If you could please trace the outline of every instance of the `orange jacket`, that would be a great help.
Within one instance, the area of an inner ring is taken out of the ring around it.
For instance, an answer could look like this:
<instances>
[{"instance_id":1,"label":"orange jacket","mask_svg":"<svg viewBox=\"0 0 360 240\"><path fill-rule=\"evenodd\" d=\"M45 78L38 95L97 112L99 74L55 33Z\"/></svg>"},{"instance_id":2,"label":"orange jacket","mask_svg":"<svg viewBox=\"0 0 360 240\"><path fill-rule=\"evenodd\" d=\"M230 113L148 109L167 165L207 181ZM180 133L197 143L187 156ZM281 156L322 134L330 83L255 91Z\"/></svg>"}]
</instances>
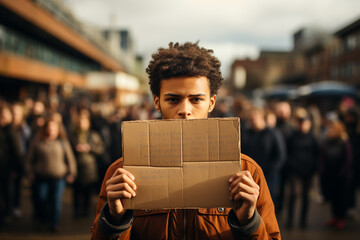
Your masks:
<instances>
[{"instance_id":1,"label":"orange jacket","mask_svg":"<svg viewBox=\"0 0 360 240\"><path fill-rule=\"evenodd\" d=\"M259 239L263 240L270 239L281 239L280 232L275 214L274 207L263 172L256 162L242 153L241 158L241 166L242 170L248 170L252 175L254 180L260 187L259 197L257 203L257 210L249 224L245 226L238 226L237 220L235 215L231 208L205 209L182 209L160 210L149 210L145 211L139 210L131 211L127 211L123 218L125 223L121 226L115 226L109 222L109 210L107 206L106 185L106 181L112 176L116 169L123 166L122 158L113 163L107 171L101 189L97 205L96 216L94 223L91 229L92 235L92 239Z\"/></svg>"}]
</instances>

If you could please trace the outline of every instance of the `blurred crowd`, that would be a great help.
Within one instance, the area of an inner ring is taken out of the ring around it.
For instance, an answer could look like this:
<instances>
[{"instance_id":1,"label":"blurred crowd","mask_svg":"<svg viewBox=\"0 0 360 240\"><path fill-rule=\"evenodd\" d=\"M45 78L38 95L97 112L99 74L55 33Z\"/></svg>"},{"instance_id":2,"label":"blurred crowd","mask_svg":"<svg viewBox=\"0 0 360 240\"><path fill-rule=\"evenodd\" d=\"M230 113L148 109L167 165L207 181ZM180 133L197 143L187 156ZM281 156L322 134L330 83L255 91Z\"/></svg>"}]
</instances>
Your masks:
<instances>
[{"instance_id":1,"label":"blurred crowd","mask_svg":"<svg viewBox=\"0 0 360 240\"><path fill-rule=\"evenodd\" d=\"M27 99L19 102L8 102L2 99L0 106L0 228L6 218L11 216L22 217L21 206L21 194L25 185L31 189L34 220L38 223L39 230L57 231L59 226L63 193L66 187L72 188L74 220L89 216L91 196L98 193L103 177L108 166L122 155L121 121L155 119L162 117L155 110L151 101L145 101L141 104L125 107L116 107L109 102L77 103L61 102L53 105L50 101L37 101ZM240 117L241 127L241 152L252 157L263 169L274 202L277 215L282 216L282 211L286 212L287 227L291 229L296 221L303 228L307 228L307 217L309 210L310 190L318 183L319 201L331 203L331 218L325 223L330 227L341 229L345 228L347 214L356 208L356 191L360 184L360 176L356 173L360 168L360 155L359 108L353 99L345 98L340 102L338 108L328 112L313 105L307 107L303 104L284 101L272 101L259 103L242 96L219 99L210 117ZM294 213L297 200L301 202L300 214ZM293 218L300 215L298 221ZM313 180L316 175L319 181Z\"/></svg>"},{"instance_id":2,"label":"blurred crowd","mask_svg":"<svg viewBox=\"0 0 360 240\"><path fill-rule=\"evenodd\" d=\"M138 106L116 108L110 102L100 103L80 102L76 104L66 103L55 104L51 101L34 101L30 98L20 102L9 102L2 100L0 104L0 228L8 216L21 217L21 193L24 188L23 184L31 188L33 212L33 218L38 224L39 230L58 231L61 212L62 199L66 186L71 187L73 199L73 215L75 219L89 216L91 196L98 193L106 170L111 163L122 156L121 122L129 120L150 119L160 117L153 111L151 102L145 102Z\"/></svg>"},{"instance_id":3,"label":"blurred crowd","mask_svg":"<svg viewBox=\"0 0 360 240\"><path fill-rule=\"evenodd\" d=\"M354 99L346 97L342 98L335 109L321 109L315 105L300 102L276 101L251 101L243 96L239 96L234 99L219 101L214 116L238 116L241 120L241 152L252 157L262 168L272 196L278 218L284 217L282 212L286 213L285 222L287 228L292 229L296 221L301 228L306 228L309 209L310 189L317 188L317 202L322 203L328 202L331 206L331 218L326 222L327 226L340 230L345 228L347 215L356 213L356 192L360 185L360 177L357 173L360 169L360 130L359 107ZM295 214L297 200L300 204L300 212ZM296 220L295 215L300 217Z\"/></svg>"}]
</instances>

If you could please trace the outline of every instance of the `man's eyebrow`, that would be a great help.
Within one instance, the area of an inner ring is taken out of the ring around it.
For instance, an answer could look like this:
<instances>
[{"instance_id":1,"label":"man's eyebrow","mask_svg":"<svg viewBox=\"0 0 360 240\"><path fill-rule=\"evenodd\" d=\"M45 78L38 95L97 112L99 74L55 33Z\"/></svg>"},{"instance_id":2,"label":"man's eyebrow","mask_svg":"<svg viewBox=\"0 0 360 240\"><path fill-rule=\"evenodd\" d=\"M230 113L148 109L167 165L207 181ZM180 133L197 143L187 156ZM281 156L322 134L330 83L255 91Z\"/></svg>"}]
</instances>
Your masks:
<instances>
[{"instance_id":1,"label":"man's eyebrow","mask_svg":"<svg viewBox=\"0 0 360 240\"><path fill-rule=\"evenodd\" d=\"M177 94L168 93L163 95L167 96L178 97L181 95Z\"/></svg>"},{"instance_id":2,"label":"man's eyebrow","mask_svg":"<svg viewBox=\"0 0 360 240\"><path fill-rule=\"evenodd\" d=\"M189 95L189 97L195 97L206 96L206 94L192 94L194 95Z\"/></svg>"},{"instance_id":3,"label":"man's eyebrow","mask_svg":"<svg viewBox=\"0 0 360 240\"><path fill-rule=\"evenodd\" d=\"M193 94L187 96L189 97L195 97L206 96L206 94L200 93L198 94ZM177 94L168 93L163 95L167 96L176 97L180 97L183 95Z\"/></svg>"}]
</instances>

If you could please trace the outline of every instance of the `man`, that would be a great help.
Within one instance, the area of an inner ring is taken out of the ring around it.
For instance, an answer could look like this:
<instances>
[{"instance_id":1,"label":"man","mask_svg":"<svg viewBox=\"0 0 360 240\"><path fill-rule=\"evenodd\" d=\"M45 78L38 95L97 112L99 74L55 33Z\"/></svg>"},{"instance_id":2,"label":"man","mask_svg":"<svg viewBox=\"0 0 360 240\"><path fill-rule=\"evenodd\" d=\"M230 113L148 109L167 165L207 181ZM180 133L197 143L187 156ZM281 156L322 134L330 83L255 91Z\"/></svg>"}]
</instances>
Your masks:
<instances>
[{"instance_id":1,"label":"man","mask_svg":"<svg viewBox=\"0 0 360 240\"><path fill-rule=\"evenodd\" d=\"M285 154L285 145L281 136L281 135L271 128L266 125L265 112L263 108L259 107L254 107L250 112L249 116L250 124L250 128L246 130L243 135L242 142L242 147L243 153L253 157L262 169L266 178L271 195L274 200L278 179L279 170L284 162Z\"/></svg>"},{"instance_id":2,"label":"man","mask_svg":"<svg viewBox=\"0 0 360 240\"><path fill-rule=\"evenodd\" d=\"M310 191L313 178L316 171L317 165L319 146L318 142L312 131L311 132L312 123L307 110L304 108L298 108L294 113L294 118L296 121L295 130L289 138L287 144L288 148L288 181L290 192L288 196L287 227L292 229L294 220L294 214L297 198L301 201L300 220L300 227L304 229L307 225L307 220L310 197ZM297 191L300 184L301 190L301 196L297 197Z\"/></svg>"},{"instance_id":3,"label":"man","mask_svg":"<svg viewBox=\"0 0 360 240\"><path fill-rule=\"evenodd\" d=\"M136 196L136 177L122 168L123 164L122 159L117 160L108 168L101 190L97 207L97 215L92 228L92 239L235 239L280 239L280 232L275 215L273 203L261 168L249 157L242 155L241 160L242 171L234 174L229 180L229 191L230 199L235 201L236 208L230 209L182 209L135 211L124 209L122 201ZM212 56L212 51L199 47L197 43L174 44L170 43L168 49L160 48L157 53L153 55L147 70L150 81L150 87L154 96L154 103L156 108L161 114L163 119L187 119L206 118L213 109L216 101L216 94L223 80L220 70L220 63L216 57Z\"/></svg>"},{"instance_id":4,"label":"man","mask_svg":"<svg viewBox=\"0 0 360 240\"><path fill-rule=\"evenodd\" d=\"M285 144L285 148L288 152L288 148L287 144L291 135L292 135L295 129L291 121L292 112L291 105L285 101L281 101L275 104L275 111L277 118L276 129L281 135ZM283 209L285 195L285 191L288 180L288 171L289 173L288 165L288 161L289 157L287 152L286 152L284 162L280 170L280 177L279 192L277 196L275 196L275 201L276 213L280 216Z\"/></svg>"}]
</instances>

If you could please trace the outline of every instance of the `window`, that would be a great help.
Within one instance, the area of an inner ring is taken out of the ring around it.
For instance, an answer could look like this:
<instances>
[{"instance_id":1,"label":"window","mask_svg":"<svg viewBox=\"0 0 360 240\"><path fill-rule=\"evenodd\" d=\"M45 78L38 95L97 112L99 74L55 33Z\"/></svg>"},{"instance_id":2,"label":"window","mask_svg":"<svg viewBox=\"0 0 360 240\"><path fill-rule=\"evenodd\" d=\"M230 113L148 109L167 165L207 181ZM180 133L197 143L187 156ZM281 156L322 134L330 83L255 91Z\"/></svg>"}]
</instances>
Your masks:
<instances>
[{"instance_id":1,"label":"window","mask_svg":"<svg viewBox=\"0 0 360 240\"><path fill-rule=\"evenodd\" d=\"M97 64L84 62L73 57L65 54L54 49L42 43L27 37L24 35L0 25L0 49L2 48L7 51L20 55L41 61L46 63L50 65L57 66L72 71L80 73L84 73L91 70L99 70L100 66Z\"/></svg>"},{"instance_id":2,"label":"window","mask_svg":"<svg viewBox=\"0 0 360 240\"><path fill-rule=\"evenodd\" d=\"M346 48L349 52L350 51L356 48L357 46L357 39L356 35L349 35L346 39Z\"/></svg>"}]
</instances>

